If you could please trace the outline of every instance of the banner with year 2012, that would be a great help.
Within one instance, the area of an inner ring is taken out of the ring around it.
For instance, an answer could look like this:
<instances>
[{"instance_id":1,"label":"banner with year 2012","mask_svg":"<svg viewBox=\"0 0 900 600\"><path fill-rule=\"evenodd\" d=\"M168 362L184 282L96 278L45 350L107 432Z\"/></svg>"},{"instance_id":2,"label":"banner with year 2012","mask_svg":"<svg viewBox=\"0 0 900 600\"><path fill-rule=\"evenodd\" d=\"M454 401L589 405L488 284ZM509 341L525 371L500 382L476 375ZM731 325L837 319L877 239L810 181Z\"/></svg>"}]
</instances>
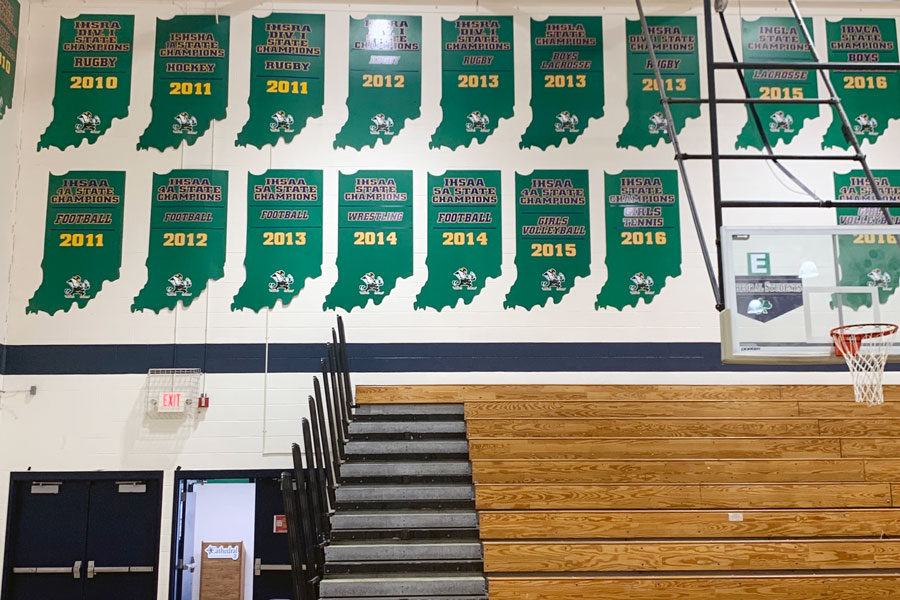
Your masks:
<instances>
[{"instance_id":1,"label":"banner with year 2012","mask_svg":"<svg viewBox=\"0 0 900 600\"><path fill-rule=\"evenodd\" d=\"M900 71L844 71L832 70L829 75L850 120L853 130L860 142L867 140L873 143L879 138L888 126L890 120L900 118ZM834 22L825 20L828 48L828 60L834 62L871 63L898 62L897 31L895 19L859 18L849 18ZM850 144L844 137L840 120L832 109L833 120L824 137L823 148L835 147L849 148Z\"/></svg>"},{"instance_id":2,"label":"banner with year 2012","mask_svg":"<svg viewBox=\"0 0 900 600\"><path fill-rule=\"evenodd\" d=\"M167 20L157 19L153 85L153 94L151 102L152 120L138 142L138 149L155 148L162 151L168 148L178 148L182 142L191 145L210 128L212 121L224 119L227 111L229 78L229 16L177 16Z\"/></svg>"},{"instance_id":3,"label":"banner with year 2012","mask_svg":"<svg viewBox=\"0 0 900 600\"><path fill-rule=\"evenodd\" d=\"M644 38L640 21L626 20L627 105L629 112L629 120L618 139L617 146L622 148L656 146L661 139L668 143L668 124L660 100L659 86L653 70L648 47ZM666 93L670 97L700 97L700 72L696 17L647 17L648 25ZM700 118L700 105L672 104L671 108L676 134L680 133L689 118Z\"/></svg>"},{"instance_id":4,"label":"banner with year 2012","mask_svg":"<svg viewBox=\"0 0 900 600\"><path fill-rule=\"evenodd\" d=\"M174 170L167 174L153 174L149 250L146 264L148 275L147 283L135 298L131 308L132 312L149 309L157 313L164 309L174 309L180 301L186 308L205 290L209 281L223 277L225 257L228 189L228 172L215 170Z\"/></svg>"},{"instance_id":5,"label":"banner with year 2012","mask_svg":"<svg viewBox=\"0 0 900 600\"><path fill-rule=\"evenodd\" d=\"M496 129L500 120L512 118L514 113L515 89L513 39L513 17L468 16L453 20L442 20L442 121L433 135L430 144L431 148L447 147L453 149L471 144L473 139L482 144Z\"/></svg>"},{"instance_id":6,"label":"banner with year 2012","mask_svg":"<svg viewBox=\"0 0 900 600\"><path fill-rule=\"evenodd\" d=\"M428 175L429 200L428 211L427 256L428 279L416 298L415 309L431 307L439 311L446 307L455 308L459 303L470 304L484 287L488 279L500 277L502 260L501 171L449 171L441 175Z\"/></svg>"},{"instance_id":7,"label":"banner with year 2012","mask_svg":"<svg viewBox=\"0 0 900 600\"><path fill-rule=\"evenodd\" d=\"M101 291L104 283L118 279L121 267L125 180L125 173L118 171L72 171L62 175L50 175L49 180L43 259L41 266L43 275L42 283L28 303L26 313L46 312L51 315L60 310L67 311L74 305L82 308Z\"/></svg>"},{"instance_id":8,"label":"banner with year 2012","mask_svg":"<svg viewBox=\"0 0 900 600\"><path fill-rule=\"evenodd\" d=\"M591 258L590 227L589 175L587 170L539 170L527 175L516 174L516 255L517 279L506 297L504 308L545 306L550 299L557 303L571 290L577 277L586 277L590 274Z\"/></svg>"},{"instance_id":9,"label":"banner with year 2012","mask_svg":"<svg viewBox=\"0 0 900 600\"><path fill-rule=\"evenodd\" d=\"M676 171L645 171L641 170L605 175L607 264L608 278L597 298L596 308L614 308L620 310L627 306L636 306L642 298L648 305L661 292L670 278L680 276L682 259L680 220L678 197L678 179Z\"/></svg>"},{"instance_id":10,"label":"banner with year 2012","mask_svg":"<svg viewBox=\"0 0 900 600\"><path fill-rule=\"evenodd\" d=\"M15 67L17 59L17 46L19 31L20 4L18 0L0 0L0 119L4 116L7 108L11 107L14 90L15 74Z\"/></svg>"},{"instance_id":11,"label":"banner with year 2012","mask_svg":"<svg viewBox=\"0 0 900 600\"><path fill-rule=\"evenodd\" d=\"M543 21L532 19L531 24L532 121L519 143L522 148L536 147L542 149L560 145L563 139L573 142L587 129L590 120L603 117L605 98L603 54L602 17L551 17Z\"/></svg>"},{"instance_id":12,"label":"banner with year 2012","mask_svg":"<svg viewBox=\"0 0 900 600\"><path fill-rule=\"evenodd\" d=\"M322 231L322 171L284 170L275 169L258 175L248 174L246 252L244 264L246 272L245 281L233 301L231 310L274 308L280 299L286 307L303 288L307 279L321 276L323 254Z\"/></svg>"},{"instance_id":13,"label":"banner with year 2012","mask_svg":"<svg viewBox=\"0 0 900 600\"><path fill-rule=\"evenodd\" d=\"M274 146L281 139L288 143L304 128L310 118L320 117L323 112L325 74L324 69L325 29L325 15L314 15L275 13L268 17L253 17L250 67L249 100L250 118L239 134L234 145L260 148L270 144Z\"/></svg>"},{"instance_id":14,"label":"banner with year 2012","mask_svg":"<svg viewBox=\"0 0 900 600\"><path fill-rule=\"evenodd\" d=\"M73 19L61 18L56 71L56 88L53 102L54 118L38 142L38 149L53 147L64 149L70 146L78 146L84 140L91 144L107 131L114 119L122 119L128 115L131 91L134 15L83 15Z\"/></svg>"},{"instance_id":15,"label":"banner with year 2012","mask_svg":"<svg viewBox=\"0 0 900 600\"><path fill-rule=\"evenodd\" d=\"M353 148L374 147L380 138L387 145L405 126L407 120L418 118L421 114L422 78L422 18L418 16L369 16L364 19L350 19L350 42L348 108L348 119L334 141L334 148Z\"/></svg>"}]
</instances>

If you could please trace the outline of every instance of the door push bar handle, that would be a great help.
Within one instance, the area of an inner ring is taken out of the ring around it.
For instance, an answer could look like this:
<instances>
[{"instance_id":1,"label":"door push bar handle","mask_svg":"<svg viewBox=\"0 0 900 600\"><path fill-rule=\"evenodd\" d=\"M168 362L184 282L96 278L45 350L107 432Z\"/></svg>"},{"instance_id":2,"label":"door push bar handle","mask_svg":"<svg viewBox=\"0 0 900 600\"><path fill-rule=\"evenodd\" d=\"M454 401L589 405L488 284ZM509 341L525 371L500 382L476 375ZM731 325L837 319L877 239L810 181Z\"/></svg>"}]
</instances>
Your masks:
<instances>
[{"instance_id":1,"label":"door push bar handle","mask_svg":"<svg viewBox=\"0 0 900 600\"><path fill-rule=\"evenodd\" d=\"M72 567L19 567L13 568L13 574L71 574L74 579L80 579L81 575L81 571L82 561L75 561Z\"/></svg>"},{"instance_id":2,"label":"door push bar handle","mask_svg":"<svg viewBox=\"0 0 900 600\"><path fill-rule=\"evenodd\" d=\"M259 576L264 571L291 571L291 565L287 564L262 564L262 559L256 558L254 562L254 575Z\"/></svg>"},{"instance_id":3,"label":"door push bar handle","mask_svg":"<svg viewBox=\"0 0 900 600\"><path fill-rule=\"evenodd\" d=\"M95 561L88 561L87 566L87 578L92 579L99 574L116 574L139 573L150 573L154 572L154 567L150 566L119 566L97 567L95 565Z\"/></svg>"}]
</instances>

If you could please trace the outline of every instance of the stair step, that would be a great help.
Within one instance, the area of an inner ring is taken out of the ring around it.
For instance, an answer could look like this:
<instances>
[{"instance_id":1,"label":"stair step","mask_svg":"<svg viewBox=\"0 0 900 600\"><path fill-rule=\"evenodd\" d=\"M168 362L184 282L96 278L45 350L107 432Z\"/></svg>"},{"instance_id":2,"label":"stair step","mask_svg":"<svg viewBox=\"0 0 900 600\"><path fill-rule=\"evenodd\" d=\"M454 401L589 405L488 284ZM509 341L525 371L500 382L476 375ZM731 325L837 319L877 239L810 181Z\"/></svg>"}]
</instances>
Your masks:
<instances>
[{"instance_id":1,"label":"stair step","mask_svg":"<svg viewBox=\"0 0 900 600\"><path fill-rule=\"evenodd\" d=\"M414 561L473 560L482 560L482 546L479 542L439 543L414 541L412 542L377 542L359 543L355 542L332 544L325 548L326 562Z\"/></svg>"},{"instance_id":2,"label":"stair step","mask_svg":"<svg viewBox=\"0 0 900 600\"><path fill-rule=\"evenodd\" d=\"M457 421L462 422L464 418L464 405L460 404L374 404L370 405L359 405L354 409L352 421L358 421Z\"/></svg>"},{"instance_id":3,"label":"stair step","mask_svg":"<svg viewBox=\"0 0 900 600\"><path fill-rule=\"evenodd\" d=\"M423 560L419 561L399 560L390 561L386 560L372 561L336 561L328 562L325 566L325 574L333 576L362 577L371 576L376 574L387 577L395 576L399 573L429 573L439 570L444 573L456 575L465 574L483 574L483 559L460 559L458 560Z\"/></svg>"},{"instance_id":4,"label":"stair step","mask_svg":"<svg viewBox=\"0 0 900 600\"><path fill-rule=\"evenodd\" d=\"M320 598L380 598L387 600L394 598L406 599L419 597L430 598L442 598L442 600L454 600L467 597L484 597L487 593L487 582L484 577L456 576L411 575L406 577L326 578L320 583Z\"/></svg>"},{"instance_id":5,"label":"stair step","mask_svg":"<svg viewBox=\"0 0 900 600\"><path fill-rule=\"evenodd\" d=\"M332 519L333 530L348 530L406 528L472 528L477 527L478 521L475 511L405 512L357 512L339 511Z\"/></svg>"},{"instance_id":6,"label":"stair step","mask_svg":"<svg viewBox=\"0 0 900 600\"><path fill-rule=\"evenodd\" d=\"M444 485L344 485L336 489L336 499L338 503L357 501L371 501L440 500L474 500L474 486L463 484L448 484Z\"/></svg>"},{"instance_id":7,"label":"stair step","mask_svg":"<svg viewBox=\"0 0 900 600\"><path fill-rule=\"evenodd\" d=\"M398 541L407 540L445 540L470 541L479 539L479 532L476 527L469 528L376 528L331 530L331 542L342 542L372 540L394 540Z\"/></svg>"},{"instance_id":8,"label":"stair step","mask_svg":"<svg viewBox=\"0 0 900 600\"><path fill-rule=\"evenodd\" d=\"M466 425L464 421L436 421L418 420L416 421L383 421L353 422L349 424L349 434L354 435L376 435L399 434L466 434Z\"/></svg>"},{"instance_id":9,"label":"stair step","mask_svg":"<svg viewBox=\"0 0 900 600\"><path fill-rule=\"evenodd\" d=\"M389 460L394 459L409 460L415 457L434 460L442 458L453 459L467 459L469 450L467 440L443 440L427 441L416 440L412 441L349 441L345 446L346 456L351 460Z\"/></svg>"},{"instance_id":10,"label":"stair step","mask_svg":"<svg viewBox=\"0 0 900 600\"><path fill-rule=\"evenodd\" d=\"M365 462L348 462L342 465L340 469L342 479L377 477L426 477L459 476L471 477L472 469L469 462L460 461L384 462L367 461Z\"/></svg>"}]
</instances>

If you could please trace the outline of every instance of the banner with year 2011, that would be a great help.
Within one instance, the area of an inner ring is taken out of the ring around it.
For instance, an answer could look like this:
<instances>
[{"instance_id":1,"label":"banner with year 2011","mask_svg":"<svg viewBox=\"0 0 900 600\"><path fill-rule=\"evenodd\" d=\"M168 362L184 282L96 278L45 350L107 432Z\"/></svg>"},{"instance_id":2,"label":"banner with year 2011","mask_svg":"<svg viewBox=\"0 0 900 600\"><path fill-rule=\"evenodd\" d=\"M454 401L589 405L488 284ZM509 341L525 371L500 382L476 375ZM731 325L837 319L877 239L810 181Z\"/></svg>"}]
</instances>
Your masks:
<instances>
[{"instance_id":1,"label":"banner with year 2011","mask_svg":"<svg viewBox=\"0 0 900 600\"><path fill-rule=\"evenodd\" d=\"M515 89L513 39L513 17L468 16L453 20L442 20L442 121L433 135L430 144L431 148L447 147L451 149L470 145L473 139L482 144L496 129L500 120L512 118L514 113Z\"/></svg>"},{"instance_id":2,"label":"banner with year 2011","mask_svg":"<svg viewBox=\"0 0 900 600\"><path fill-rule=\"evenodd\" d=\"M847 71L831 70L830 77L851 122L853 130L860 142L867 140L873 143L883 134L890 120L900 118L900 71ZM834 62L871 63L898 62L897 31L895 19L861 18L848 18L833 22L826 20L826 35L828 46L828 60ZM841 121L832 108L833 120L824 137L823 148L836 147L849 149L850 145L844 136Z\"/></svg>"},{"instance_id":3,"label":"banner with year 2011","mask_svg":"<svg viewBox=\"0 0 900 600\"><path fill-rule=\"evenodd\" d=\"M415 309L434 308L439 311L446 307L455 308L459 303L470 304L484 287L488 279L500 277L502 260L501 171L448 171L442 175L428 175L429 200L428 209L427 257L428 279L416 298Z\"/></svg>"},{"instance_id":4,"label":"banner with year 2011","mask_svg":"<svg viewBox=\"0 0 900 600\"><path fill-rule=\"evenodd\" d=\"M233 300L231 310L274 308L279 299L286 307L303 288L307 279L321 276L323 254L322 231L322 171L288 170L274 169L258 175L248 174L246 252L244 264L246 272L245 281Z\"/></svg>"},{"instance_id":5,"label":"banner with year 2011","mask_svg":"<svg viewBox=\"0 0 900 600\"><path fill-rule=\"evenodd\" d=\"M225 260L228 187L228 172L215 170L174 170L167 174L153 174L149 250L146 262L148 278L144 287L135 298L131 308L132 312L148 309L158 313L164 309L174 309L180 301L186 308L205 290L209 281L223 277Z\"/></svg>"},{"instance_id":6,"label":"banner with year 2011","mask_svg":"<svg viewBox=\"0 0 900 600\"><path fill-rule=\"evenodd\" d=\"M249 104L250 116L234 145L260 148L270 144L274 146L281 139L288 143L305 127L309 119L322 116L323 111L325 78L324 65L325 33L325 15L316 15L275 13L268 17L253 17L250 63Z\"/></svg>"},{"instance_id":7,"label":"banner with year 2011","mask_svg":"<svg viewBox=\"0 0 900 600\"><path fill-rule=\"evenodd\" d=\"M682 259L680 220L678 197L678 179L676 171L646 171L640 170L605 175L607 264L608 278L597 298L596 308L614 308L620 310L627 306L636 306L642 298L648 304L661 292L670 278L680 276Z\"/></svg>"},{"instance_id":8,"label":"banner with year 2011","mask_svg":"<svg viewBox=\"0 0 900 600\"><path fill-rule=\"evenodd\" d=\"M228 100L229 72L229 16L190 15L157 20L153 83L153 95L151 101L152 120L138 142L138 149L155 148L162 151L168 148L178 148L183 141L190 146L210 128L212 121L226 118Z\"/></svg>"},{"instance_id":9,"label":"banner with year 2011","mask_svg":"<svg viewBox=\"0 0 900 600\"><path fill-rule=\"evenodd\" d=\"M659 87L653 70L648 47L644 38L640 21L626 20L627 105L629 112L629 120L618 139L617 146L622 148L655 146L662 140L669 142L668 123L661 105ZM648 25L666 93L670 97L700 97L700 72L696 17L647 17ZM680 133L689 118L700 118L700 105L672 104L671 108L676 134Z\"/></svg>"},{"instance_id":10,"label":"banner with year 2011","mask_svg":"<svg viewBox=\"0 0 900 600\"><path fill-rule=\"evenodd\" d=\"M536 147L542 149L560 145L563 139L573 142L587 129L590 120L603 117L605 100L603 52L602 17L551 17L543 21L532 19L531 24L532 121L519 143L522 148Z\"/></svg>"},{"instance_id":11,"label":"banner with year 2011","mask_svg":"<svg viewBox=\"0 0 900 600\"><path fill-rule=\"evenodd\" d=\"M800 63L813 61L808 42L796 20L790 17L761 17L755 20L742 19L743 60L747 62L779 62ZM751 97L769 100L786 99L814 99L818 97L818 73L810 69L746 69L744 75ZM783 104L755 104L768 143L774 147L779 140L789 144L802 128L806 120L818 117L820 105L787 103ZM748 120L738 138L734 147L763 149L764 145L748 105ZM813 19L804 19L807 30L813 35Z\"/></svg>"},{"instance_id":12,"label":"banner with year 2011","mask_svg":"<svg viewBox=\"0 0 900 600\"><path fill-rule=\"evenodd\" d=\"M571 290L577 277L586 277L590 274L591 258L590 227L589 175L587 170L539 170L527 175L516 174L516 255L517 279L506 297L504 308L545 306L550 299L557 303Z\"/></svg>"},{"instance_id":13,"label":"banner with year 2011","mask_svg":"<svg viewBox=\"0 0 900 600\"><path fill-rule=\"evenodd\" d=\"M394 289L398 280L413 275L413 175L412 171L361 171L351 174L341 173L339 179L337 281L326 298L323 309L343 308L349 311L356 307L365 307L371 299L377 306Z\"/></svg>"},{"instance_id":14,"label":"banner with year 2011","mask_svg":"<svg viewBox=\"0 0 900 600\"><path fill-rule=\"evenodd\" d=\"M61 18L56 71L56 86L53 104L54 118L38 142L38 149L53 147L64 149L70 146L78 146L84 140L91 144L107 131L114 119L122 119L128 115L131 91L134 15L83 15L73 19Z\"/></svg>"},{"instance_id":15,"label":"banner with year 2011","mask_svg":"<svg viewBox=\"0 0 900 600\"><path fill-rule=\"evenodd\" d=\"M60 310L67 311L74 305L82 308L101 291L104 283L118 279L121 267L125 180L125 173L118 171L72 171L62 175L50 175L49 182L43 258L41 266L43 276L41 285L29 301L26 312L35 313L42 311L52 315Z\"/></svg>"},{"instance_id":16,"label":"banner with year 2011","mask_svg":"<svg viewBox=\"0 0 900 600\"><path fill-rule=\"evenodd\" d=\"M421 114L422 78L422 18L418 16L369 16L364 19L350 19L349 89L347 102L348 119L334 141L334 148L353 148L374 147L380 138L386 145L405 127L407 120L418 118Z\"/></svg>"},{"instance_id":17,"label":"banner with year 2011","mask_svg":"<svg viewBox=\"0 0 900 600\"><path fill-rule=\"evenodd\" d=\"M12 100L14 92L15 72L17 57L17 45L19 33L20 4L18 0L0 0L0 119L4 116L6 109L12 106Z\"/></svg>"}]
</instances>

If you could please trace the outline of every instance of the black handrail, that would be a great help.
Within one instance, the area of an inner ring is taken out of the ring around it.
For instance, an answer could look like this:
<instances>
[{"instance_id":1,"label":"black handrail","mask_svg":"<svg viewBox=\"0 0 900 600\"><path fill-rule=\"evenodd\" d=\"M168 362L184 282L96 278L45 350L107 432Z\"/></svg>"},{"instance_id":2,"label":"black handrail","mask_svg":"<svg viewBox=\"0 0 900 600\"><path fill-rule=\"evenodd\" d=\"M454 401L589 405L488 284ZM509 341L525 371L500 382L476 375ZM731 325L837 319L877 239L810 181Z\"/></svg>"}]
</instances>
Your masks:
<instances>
[{"instance_id":1,"label":"black handrail","mask_svg":"<svg viewBox=\"0 0 900 600\"><path fill-rule=\"evenodd\" d=\"M331 435L326 417L320 388L318 380L314 376L314 395L310 396L311 406L311 415L314 415L314 432L318 429L319 435L318 445L320 445L326 472L326 479L328 486L329 505L333 510L335 501L335 491L339 482L339 466L335 460L335 455L333 443L335 439L329 439Z\"/></svg>"},{"instance_id":2,"label":"black handrail","mask_svg":"<svg viewBox=\"0 0 900 600\"><path fill-rule=\"evenodd\" d=\"M316 532L316 519L311 519L312 512L310 504L310 484L307 470L303 466L302 453L299 445L295 443L292 446L292 454L294 466L294 478L296 483L294 496L298 507L298 513L305 518L299 518L300 528L299 532L302 536L302 555L305 573L304 582L308 598L314 599L318 598L317 589L317 582L321 579L318 559L320 550Z\"/></svg>"},{"instance_id":3,"label":"black handrail","mask_svg":"<svg viewBox=\"0 0 900 600\"><path fill-rule=\"evenodd\" d=\"M344 442L349 441L349 423L352 413L347 410L344 393L342 379L338 376L337 367L336 350L334 342L327 344L328 359L327 363L329 372L330 384L333 398L341 415L341 430Z\"/></svg>"},{"instance_id":4,"label":"black handrail","mask_svg":"<svg viewBox=\"0 0 900 600\"><path fill-rule=\"evenodd\" d=\"M318 448L318 435L315 428L313 428L310 421L304 418L302 422L304 449L308 469L310 473L310 480L312 484L310 495L312 500L311 504L313 511L312 519L316 522L317 538L320 545L324 546L328 541L330 534L330 521L326 477L323 458ZM310 404L311 414L314 410L314 404L310 396Z\"/></svg>"},{"instance_id":5,"label":"black handrail","mask_svg":"<svg viewBox=\"0 0 900 600\"><path fill-rule=\"evenodd\" d=\"M338 464L342 463L345 459L344 438L341 425L342 415L338 407L338 403L335 399L331 391L332 387L329 382L331 377L328 364L326 359L322 359L321 363L322 379L325 403L329 413L329 417L331 421L330 429L336 460ZM336 473L339 474L340 470L339 465L336 469ZM317 383L314 377L314 388Z\"/></svg>"},{"instance_id":6,"label":"black handrail","mask_svg":"<svg viewBox=\"0 0 900 600\"><path fill-rule=\"evenodd\" d=\"M292 594L295 600L310 600L308 594L304 575L305 571L305 560L302 548L302 539L298 533L302 530L298 519L296 501L295 483L289 472L282 472L280 479L280 487L284 504L291 564Z\"/></svg>"},{"instance_id":7,"label":"black handrail","mask_svg":"<svg viewBox=\"0 0 900 600\"><path fill-rule=\"evenodd\" d=\"M351 408L355 406L355 401L350 380L350 375L349 362L345 329L342 317L338 315L337 319L339 340L340 348L339 357L341 364L341 368L343 373L344 387L347 394L348 404Z\"/></svg>"}]
</instances>

